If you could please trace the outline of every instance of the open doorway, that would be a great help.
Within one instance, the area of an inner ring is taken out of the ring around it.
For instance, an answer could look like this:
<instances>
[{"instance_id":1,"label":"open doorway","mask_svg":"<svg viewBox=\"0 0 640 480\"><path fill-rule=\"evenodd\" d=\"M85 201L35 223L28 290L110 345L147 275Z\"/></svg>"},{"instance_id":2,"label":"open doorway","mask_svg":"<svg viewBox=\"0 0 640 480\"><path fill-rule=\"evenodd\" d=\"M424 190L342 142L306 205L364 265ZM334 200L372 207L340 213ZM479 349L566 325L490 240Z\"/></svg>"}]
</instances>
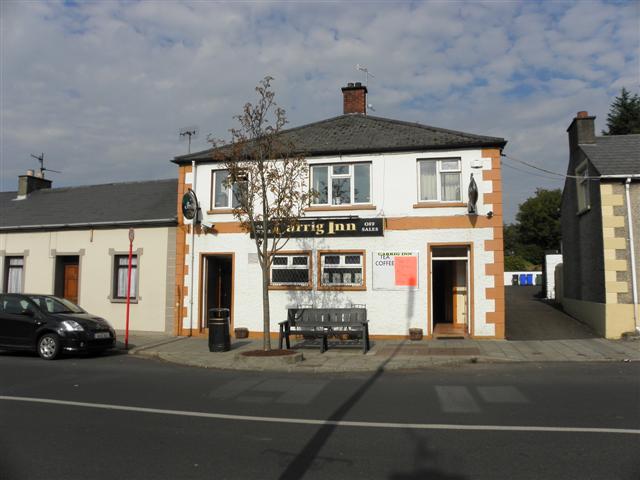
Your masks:
<instances>
[{"instance_id":1,"label":"open doorway","mask_svg":"<svg viewBox=\"0 0 640 480\"><path fill-rule=\"evenodd\" d=\"M468 293L469 277L469 248L465 247L433 247L431 251L431 315L434 338L456 338L466 336L469 332L469 297Z\"/></svg>"},{"instance_id":2,"label":"open doorway","mask_svg":"<svg viewBox=\"0 0 640 480\"><path fill-rule=\"evenodd\" d=\"M79 256L72 255L56 256L55 272L54 295L64 298L74 303L78 304L79 290Z\"/></svg>"},{"instance_id":3,"label":"open doorway","mask_svg":"<svg viewBox=\"0 0 640 480\"><path fill-rule=\"evenodd\" d=\"M214 308L227 308L230 312L230 328L233 328L233 254L207 254L203 255L202 268L202 282L203 288L202 309L200 328L203 332L207 327L207 322L209 309Z\"/></svg>"}]
</instances>

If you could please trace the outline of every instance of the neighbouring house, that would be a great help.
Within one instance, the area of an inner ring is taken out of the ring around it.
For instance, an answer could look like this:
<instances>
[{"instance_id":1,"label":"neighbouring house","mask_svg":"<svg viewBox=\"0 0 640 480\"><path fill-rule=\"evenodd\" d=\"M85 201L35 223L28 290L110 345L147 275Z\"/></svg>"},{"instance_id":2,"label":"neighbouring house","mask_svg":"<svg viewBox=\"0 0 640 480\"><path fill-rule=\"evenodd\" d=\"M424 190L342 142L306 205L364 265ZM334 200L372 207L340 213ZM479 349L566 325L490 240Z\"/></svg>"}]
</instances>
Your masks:
<instances>
[{"instance_id":1,"label":"neighbouring house","mask_svg":"<svg viewBox=\"0 0 640 480\"><path fill-rule=\"evenodd\" d=\"M171 332L174 310L176 204L177 180L167 180L120 183L61 188L51 188L51 180L45 179L42 171L20 176L18 192L0 192L0 291L54 294L77 303L90 313L104 317L117 329L125 329L125 318L130 228L134 231L130 301L130 330Z\"/></svg>"},{"instance_id":2,"label":"neighbouring house","mask_svg":"<svg viewBox=\"0 0 640 480\"><path fill-rule=\"evenodd\" d=\"M299 305L331 306L366 305L372 337L407 338L410 328L421 328L427 338L443 335L466 335L476 338L505 338L503 267L503 222L500 156L506 140L367 115L367 86L352 82L343 88L343 115L283 131L282 135L306 155L312 188L319 192L286 247L276 255L270 272L272 332L277 332L278 322L286 319L286 308ZM190 188L195 190L203 215L203 225L213 225L212 229L195 228L192 244L191 224L178 213L176 283L178 311L175 330L176 335L204 335L207 331L207 311L211 308L230 308L232 327L247 327L252 337L262 332L261 275L254 243L232 215L232 192L224 186L225 172L211 149L173 158L179 169L178 198ZM479 191L476 214L468 214L469 186L473 177Z\"/></svg>"},{"instance_id":3,"label":"neighbouring house","mask_svg":"<svg viewBox=\"0 0 640 480\"><path fill-rule=\"evenodd\" d=\"M562 305L570 315L588 324L599 334L608 338L618 338L624 333L638 329L638 284L640 280L638 269L638 259L640 252L640 135L595 136L595 117L579 111L568 128L569 144L569 162L561 206L563 272Z\"/></svg>"}]
</instances>

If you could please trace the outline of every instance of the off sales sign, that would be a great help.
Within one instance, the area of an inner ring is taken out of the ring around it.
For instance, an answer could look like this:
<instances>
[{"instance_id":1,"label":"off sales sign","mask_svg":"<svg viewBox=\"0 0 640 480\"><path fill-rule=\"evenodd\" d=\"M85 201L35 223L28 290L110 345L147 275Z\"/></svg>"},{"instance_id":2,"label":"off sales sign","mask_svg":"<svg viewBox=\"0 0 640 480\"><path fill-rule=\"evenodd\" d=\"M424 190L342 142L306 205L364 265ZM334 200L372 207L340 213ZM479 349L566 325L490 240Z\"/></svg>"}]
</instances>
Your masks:
<instances>
[{"instance_id":1,"label":"off sales sign","mask_svg":"<svg viewBox=\"0 0 640 480\"><path fill-rule=\"evenodd\" d=\"M417 289L419 286L419 252L415 251L378 251L372 253L373 287L374 290L406 290Z\"/></svg>"}]
</instances>

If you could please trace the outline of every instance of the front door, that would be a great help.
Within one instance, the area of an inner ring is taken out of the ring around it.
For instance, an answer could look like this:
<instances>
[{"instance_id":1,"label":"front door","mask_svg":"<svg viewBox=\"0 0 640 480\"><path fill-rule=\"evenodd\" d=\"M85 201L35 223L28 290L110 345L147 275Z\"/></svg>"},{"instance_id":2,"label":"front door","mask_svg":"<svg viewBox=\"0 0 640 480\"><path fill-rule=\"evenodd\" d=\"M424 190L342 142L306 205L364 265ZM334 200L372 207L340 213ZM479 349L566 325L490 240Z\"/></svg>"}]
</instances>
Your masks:
<instances>
[{"instance_id":1,"label":"front door","mask_svg":"<svg viewBox=\"0 0 640 480\"><path fill-rule=\"evenodd\" d=\"M469 333L469 311L468 288L469 283L468 262L468 247L450 247L433 247L431 251L431 276L430 280L431 298L431 312L432 326L434 334L452 336Z\"/></svg>"},{"instance_id":2,"label":"front door","mask_svg":"<svg viewBox=\"0 0 640 480\"><path fill-rule=\"evenodd\" d=\"M76 255L60 255L56 257L54 295L64 298L76 304L78 303L79 291L79 271L80 257Z\"/></svg>"},{"instance_id":3,"label":"front door","mask_svg":"<svg viewBox=\"0 0 640 480\"><path fill-rule=\"evenodd\" d=\"M78 303L78 272L79 268L77 264L65 264L64 267L64 288L63 297L68 300L76 304Z\"/></svg>"},{"instance_id":4,"label":"front door","mask_svg":"<svg viewBox=\"0 0 640 480\"><path fill-rule=\"evenodd\" d=\"M208 313L211 308L224 308L229 309L230 318L232 318L233 300L233 258L231 254L212 254L203 256L203 292L201 322L201 332L207 328Z\"/></svg>"}]
</instances>

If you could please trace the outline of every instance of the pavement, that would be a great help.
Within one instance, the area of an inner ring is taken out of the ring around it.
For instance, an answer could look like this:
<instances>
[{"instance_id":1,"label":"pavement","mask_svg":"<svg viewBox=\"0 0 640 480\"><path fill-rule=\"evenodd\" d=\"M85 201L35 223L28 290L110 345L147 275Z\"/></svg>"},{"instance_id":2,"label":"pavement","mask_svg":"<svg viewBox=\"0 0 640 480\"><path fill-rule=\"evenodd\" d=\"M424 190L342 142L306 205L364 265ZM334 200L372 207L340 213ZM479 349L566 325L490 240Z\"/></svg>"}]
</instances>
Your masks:
<instances>
[{"instance_id":1,"label":"pavement","mask_svg":"<svg viewBox=\"0 0 640 480\"><path fill-rule=\"evenodd\" d=\"M552 303L538 298L539 287L506 287L506 340L483 340L473 339L404 341L372 340L372 349L364 355L360 348L350 348L330 343L330 349L321 355L319 346L296 346L296 341L291 343L297 355L284 357L244 357L243 352L262 349L262 340L231 340L231 349L226 352L209 352L207 339L200 337L175 337L160 333L130 332L128 353L191 366L230 370L321 372L368 372L380 370L412 370L444 365L456 365L468 363L551 362L640 362L640 341L636 338L621 340L609 340L598 337L585 325L568 316ZM125 351L122 341L125 335L119 331L119 350ZM277 340L272 340L272 348L277 348Z\"/></svg>"},{"instance_id":2,"label":"pavement","mask_svg":"<svg viewBox=\"0 0 640 480\"><path fill-rule=\"evenodd\" d=\"M318 346L294 348L299 354L295 363L288 363L293 359L285 357L243 357L240 353L263 348L261 340L232 340L230 350L226 352L209 352L207 339L199 337L176 337L153 333L134 332L130 334L128 353L184 365L227 370L282 371L325 373L354 372L370 372L378 370L413 370L439 366L473 363L550 362L640 362L640 341L626 340L608 340L600 338L553 340L477 340L473 339L455 340L401 341L373 340L371 349L366 355L359 349L335 346L322 355ZM277 341L272 341L272 347L277 347ZM120 349L124 351L124 345L119 342Z\"/></svg>"}]
</instances>

